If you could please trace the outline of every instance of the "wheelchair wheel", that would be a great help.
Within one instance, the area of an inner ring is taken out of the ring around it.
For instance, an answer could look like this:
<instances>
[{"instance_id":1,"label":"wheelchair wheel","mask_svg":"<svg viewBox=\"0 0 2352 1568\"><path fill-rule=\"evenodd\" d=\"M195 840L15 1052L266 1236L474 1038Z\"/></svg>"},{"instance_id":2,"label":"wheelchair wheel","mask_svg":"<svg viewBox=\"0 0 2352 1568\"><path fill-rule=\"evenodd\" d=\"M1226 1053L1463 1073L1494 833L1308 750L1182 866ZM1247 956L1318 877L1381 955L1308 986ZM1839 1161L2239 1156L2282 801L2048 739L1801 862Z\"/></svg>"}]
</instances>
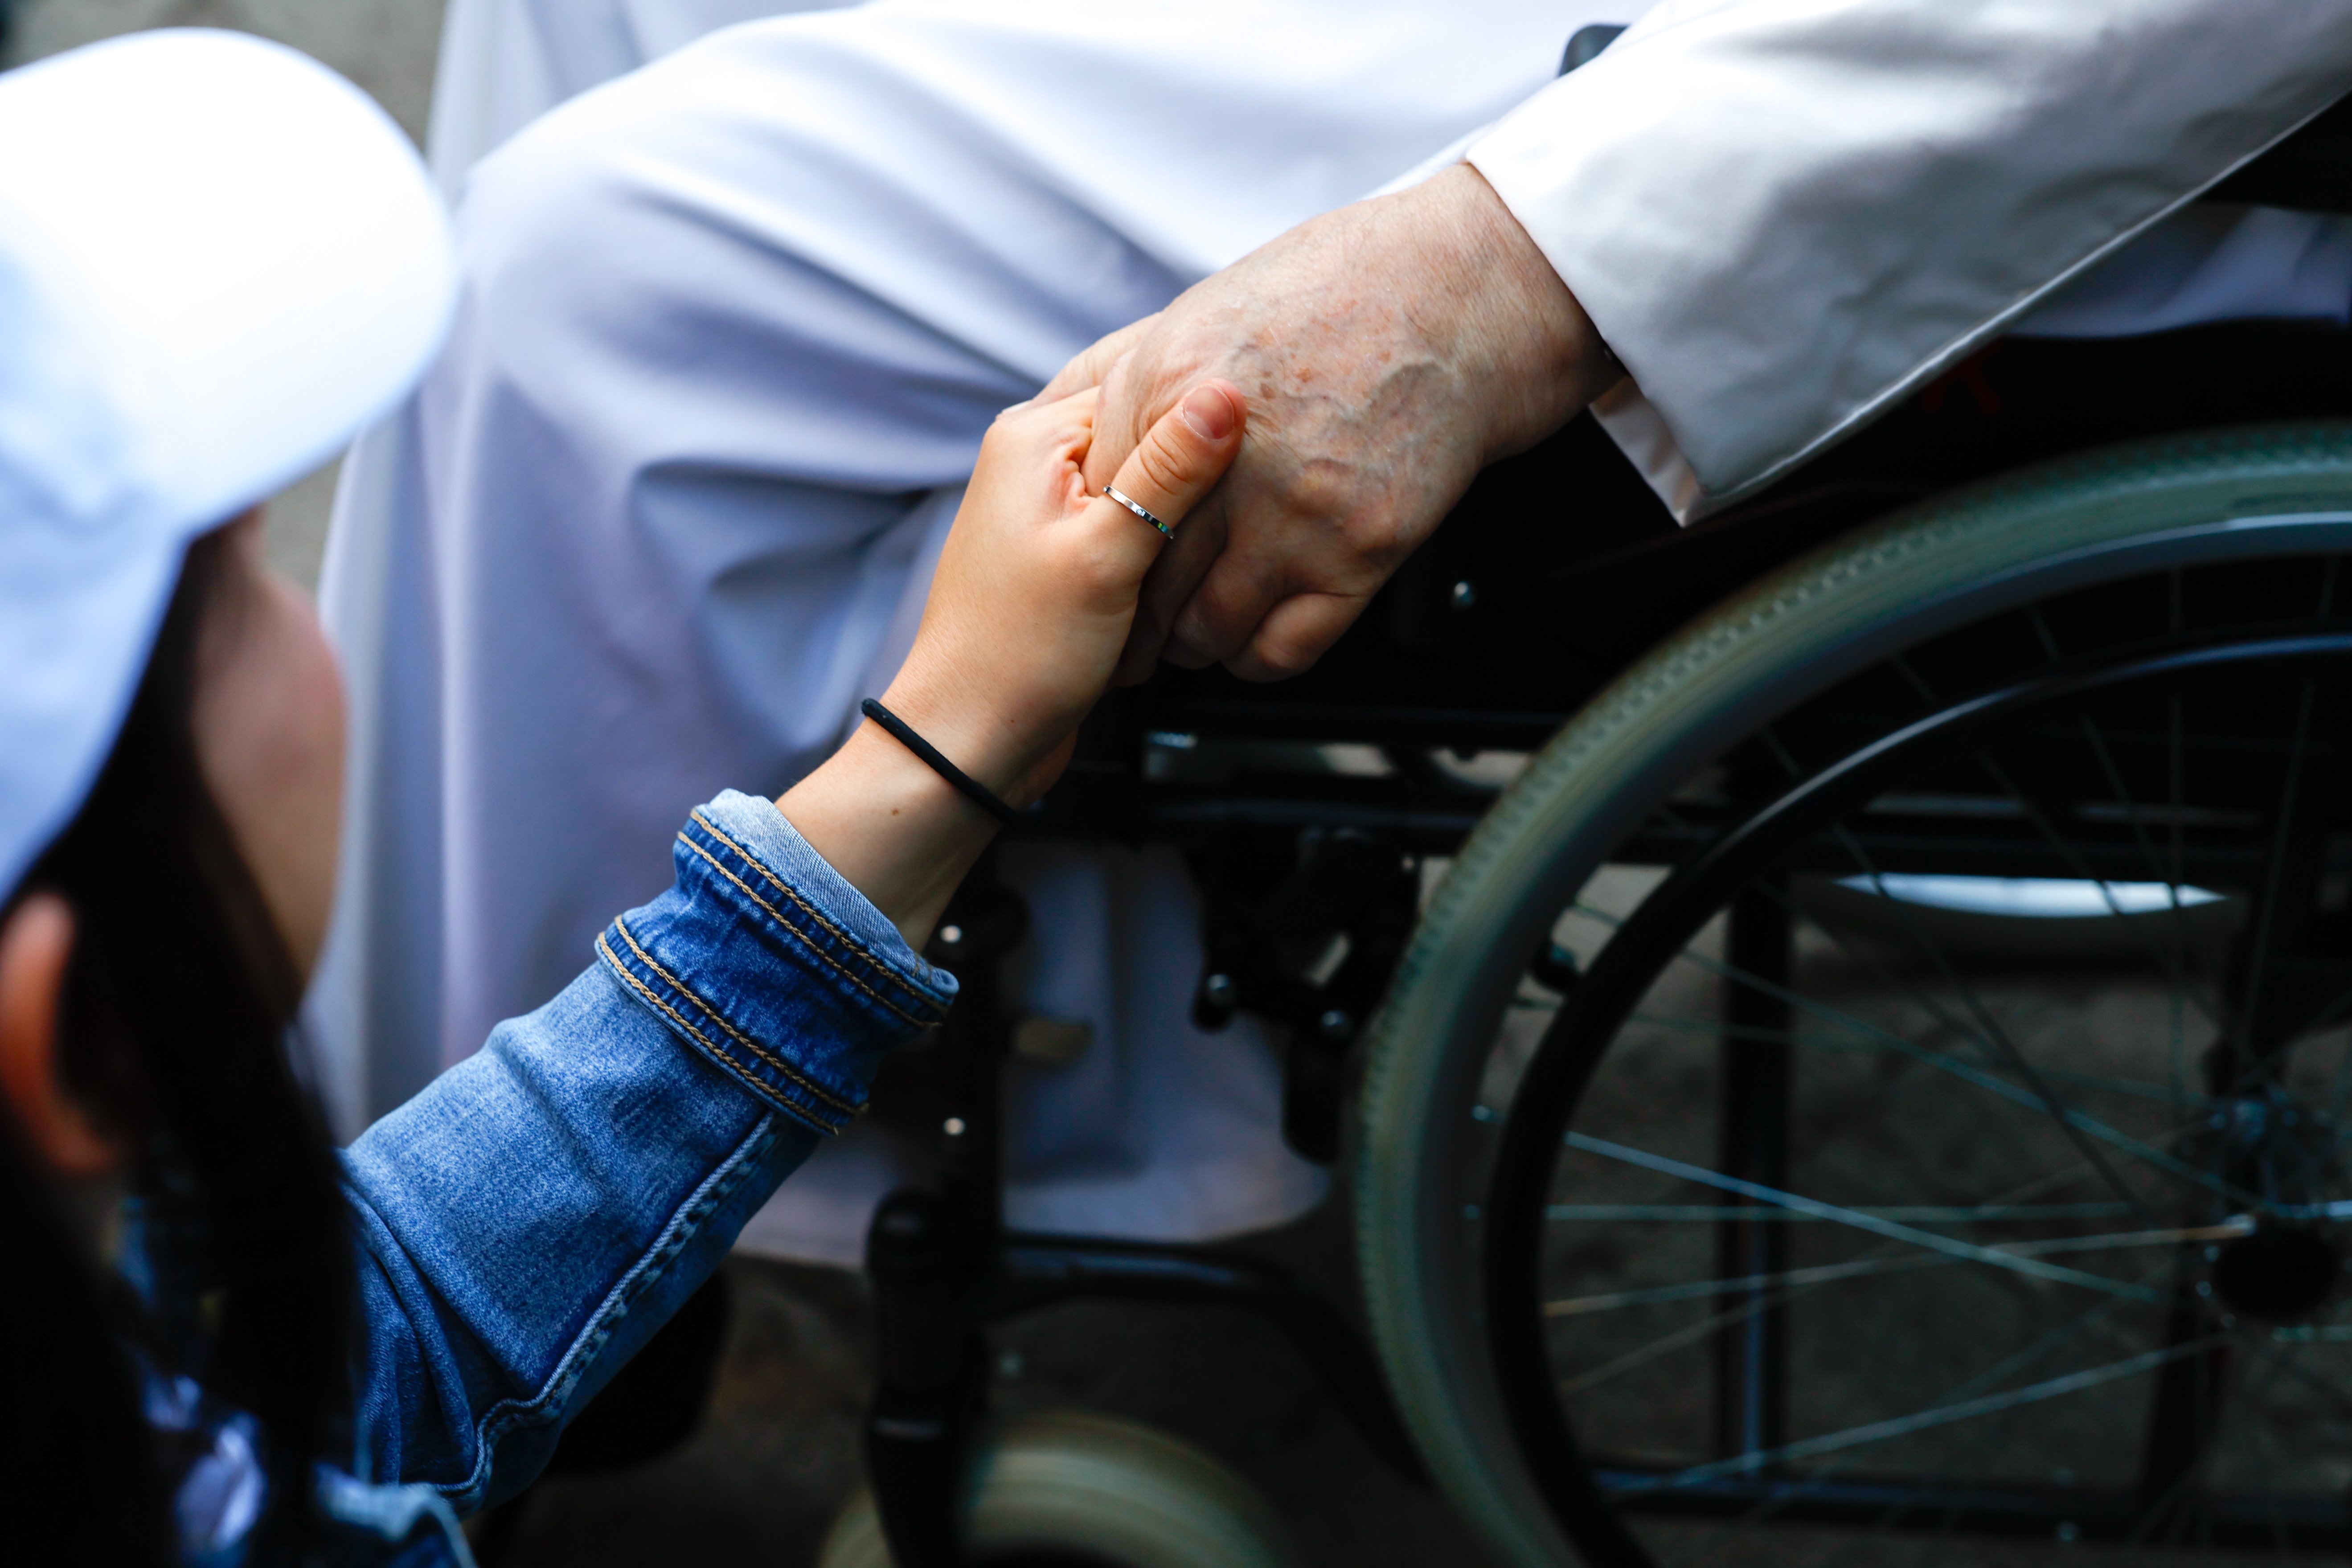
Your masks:
<instances>
[{"instance_id":1,"label":"wheelchair wheel","mask_svg":"<svg viewBox=\"0 0 2352 1568\"><path fill-rule=\"evenodd\" d=\"M1427 910L1371 1037L1358 1157L1359 1247L1378 1342L1401 1407L1436 1479L1503 1559L1517 1563L1984 1562L2000 1539L2286 1554L2352 1545L2352 1313L2338 1285L2352 1194L2352 429L2331 425L2227 433L2095 454L1932 502L1812 554L1706 616L1624 675L1539 753L1472 837ZM2014 939L2033 920L2100 921L2096 938Z\"/></svg>"},{"instance_id":2,"label":"wheelchair wheel","mask_svg":"<svg viewBox=\"0 0 2352 1568\"><path fill-rule=\"evenodd\" d=\"M1258 1493L1211 1456L1167 1433L1127 1420L1079 1413L1055 1413L1014 1422L987 1438L975 1462L965 1538L970 1562L992 1568L1290 1568L1295 1562L1279 1518ZM871 1492L861 1491L839 1517L819 1555L820 1568L889 1568L892 1562Z\"/></svg>"}]
</instances>

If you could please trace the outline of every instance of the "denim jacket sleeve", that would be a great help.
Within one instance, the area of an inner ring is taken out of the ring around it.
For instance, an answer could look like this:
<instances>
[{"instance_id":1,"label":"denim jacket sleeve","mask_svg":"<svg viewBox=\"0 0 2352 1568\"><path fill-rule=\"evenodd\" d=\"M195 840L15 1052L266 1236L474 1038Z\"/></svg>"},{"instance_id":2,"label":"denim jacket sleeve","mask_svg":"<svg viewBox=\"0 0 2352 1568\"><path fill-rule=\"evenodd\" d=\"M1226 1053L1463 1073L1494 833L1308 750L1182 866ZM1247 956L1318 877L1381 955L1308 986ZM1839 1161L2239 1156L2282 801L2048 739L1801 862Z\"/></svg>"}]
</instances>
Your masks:
<instances>
[{"instance_id":1,"label":"denim jacket sleeve","mask_svg":"<svg viewBox=\"0 0 2352 1568\"><path fill-rule=\"evenodd\" d=\"M345 1179L359 1226L364 1350L358 1373L355 1474L369 1481L430 1483L462 1511L513 1494L541 1469L564 1423L716 1268L744 1223L813 1149L861 1110L883 1052L940 1022L956 992L953 978L928 963L802 839L771 802L730 792L694 813L674 846L675 885L659 898L613 921L596 942L595 963L545 1007L497 1027L483 1048L367 1131L345 1154Z\"/></svg>"}]
</instances>

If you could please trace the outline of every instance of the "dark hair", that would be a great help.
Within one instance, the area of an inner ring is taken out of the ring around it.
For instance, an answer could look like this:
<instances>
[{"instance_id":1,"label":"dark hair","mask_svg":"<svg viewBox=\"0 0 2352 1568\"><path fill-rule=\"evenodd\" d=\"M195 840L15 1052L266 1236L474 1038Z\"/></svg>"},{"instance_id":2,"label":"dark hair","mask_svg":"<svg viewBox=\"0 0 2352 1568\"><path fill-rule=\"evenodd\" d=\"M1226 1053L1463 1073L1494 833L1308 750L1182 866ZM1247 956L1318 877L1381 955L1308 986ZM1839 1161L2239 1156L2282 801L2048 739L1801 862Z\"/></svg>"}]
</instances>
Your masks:
<instances>
[{"instance_id":1,"label":"dark hair","mask_svg":"<svg viewBox=\"0 0 2352 1568\"><path fill-rule=\"evenodd\" d=\"M16 1517L64 1519L93 1562L159 1561L170 1556L166 1488L127 1364L123 1341L262 1422L271 1505L247 1560L265 1563L299 1545L311 1521L310 1467L341 1426L351 1376L352 1249L330 1140L284 1049L301 979L201 773L193 725L198 638L207 610L225 602L227 539L216 531L192 545L142 683L110 754L78 816L39 858L22 884L62 896L77 921L60 1022L62 1077L128 1149L142 1265L154 1272L142 1306L115 1280L96 1279L20 1149L0 1149L0 1226L14 1240L0 1330L7 1414L0 1423L0 1486L28 1490Z\"/></svg>"}]
</instances>

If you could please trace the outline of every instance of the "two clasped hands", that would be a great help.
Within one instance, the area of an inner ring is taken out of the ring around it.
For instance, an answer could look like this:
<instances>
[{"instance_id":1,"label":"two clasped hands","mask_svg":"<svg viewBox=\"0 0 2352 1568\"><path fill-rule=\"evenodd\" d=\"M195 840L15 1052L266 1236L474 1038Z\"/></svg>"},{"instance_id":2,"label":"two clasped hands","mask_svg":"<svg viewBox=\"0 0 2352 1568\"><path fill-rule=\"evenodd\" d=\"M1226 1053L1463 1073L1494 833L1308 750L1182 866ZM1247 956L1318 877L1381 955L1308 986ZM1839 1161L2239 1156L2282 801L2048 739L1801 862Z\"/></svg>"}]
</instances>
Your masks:
<instances>
[{"instance_id":1,"label":"two clasped hands","mask_svg":"<svg viewBox=\"0 0 2352 1568\"><path fill-rule=\"evenodd\" d=\"M1304 669L1334 642L1488 462L1535 444L1622 374L1553 268L1476 171L1461 164L1414 188L1340 209L1303 226L1079 355L1032 401L1005 412L990 432L938 568L915 647L883 703L955 767L1016 807L1043 795L1068 762L1077 725L1110 683L1140 681L1161 658L1191 667L1223 661L1246 679L1276 679ZM919 946L996 826L989 813L877 722L779 803L801 833ZM1171 540L1107 493L1108 486L1171 526Z\"/></svg>"}]
</instances>

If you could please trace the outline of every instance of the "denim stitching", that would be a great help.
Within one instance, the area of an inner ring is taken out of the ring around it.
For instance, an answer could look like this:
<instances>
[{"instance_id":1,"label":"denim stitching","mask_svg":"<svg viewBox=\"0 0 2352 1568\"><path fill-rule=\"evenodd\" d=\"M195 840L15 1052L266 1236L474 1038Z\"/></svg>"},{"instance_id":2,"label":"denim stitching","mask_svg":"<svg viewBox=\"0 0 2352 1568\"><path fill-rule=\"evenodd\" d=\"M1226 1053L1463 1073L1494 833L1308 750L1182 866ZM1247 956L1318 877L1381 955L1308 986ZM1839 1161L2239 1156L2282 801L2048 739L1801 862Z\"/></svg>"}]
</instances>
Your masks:
<instances>
[{"instance_id":1,"label":"denim stitching","mask_svg":"<svg viewBox=\"0 0 2352 1568\"><path fill-rule=\"evenodd\" d=\"M690 813L690 819L746 861L793 903L896 985L934 1010L939 1005L935 999L908 982L894 966L881 960L855 937L802 898L796 889L775 874L765 864L715 826L698 808ZM782 917L745 888L745 892L781 921Z\"/></svg>"},{"instance_id":2,"label":"denim stitching","mask_svg":"<svg viewBox=\"0 0 2352 1568\"><path fill-rule=\"evenodd\" d=\"M829 968L854 985L877 1004L906 1022L917 1027L929 1027L938 1022L936 1018L910 1015L866 984L837 961L819 948L803 932L732 872L719 863L709 852L680 832L678 838L756 904ZM854 941L828 925L827 929L845 942L855 947ZM803 910L808 909L787 886L785 890ZM823 916L816 916L821 924Z\"/></svg>"},{"instance_id":3,"label":"denim stitching","mask_svg":"<svg viewBox=\"0 0 2352 1568\"><path fill-rule=\"evenodd\" d=\"M734 1039L760 1059L774 1068L796 1087L847 1118L857 1114L861 1107L827 1090L787 1061L769 1051L754 1039L741 1034L705 1001L648 955L618 918L613 923L639 959L667 984L690 1000ZM724 1057L725 1050L657 997L617 959L600 934L597 944L606 958L649 1000L716 1054Z\"/></svg>"},{"instance_id":4,"label":"denim stitching","mask_svg":"<svg viewBox=\"0 0 2352 1568\"><path fill-rule=\"evenodd\" d=\"M691 1021L667 1005L622 963L601 933L595 942L600 954L630 987L721 1061L729 1059L725 1048L697 1028ZM782 1074L793 1087L843 1111L842 1124L861 1109L838 1099L805 1079L799 1071L751 1039L745 1038L719 1018L721 1026L758 1058ZM624 929L622 933L634 951L662 978L709 1012L709 1005L656 964ZM787 1101L784 1108L828 1136L839 1133L842 1125L824 1122L819 1109L793 1106Z\"/></svg>"},{"instance_id":5,"label":"denim stitching","mask_svg":"<svg viewBox=\"0 0 2352 1568\"><path fill-rule=\"evenodd\" d=\"M751 866L824 931L865 961L866 964L913 998L929 1013L943 1012L936 999L911 984L895 967L878 959L856 939L804 900L792 885L779 878L758 858L710 824L698 811L692 814L694 822ZM681 832L677 837L765 911L805 943L810 940L776 909L716 859L709 851ZM811 942L812 951L831 967L902 1018L919 1026L929 1026L937 1017L914 1017L874 992Z\"/></svg>"},{"instance_id":6,"label":"denim stitching","mask_svg":"<svg viewBox=\"0 0 2352 1568\"><path fill-rule=\"evenodd\" d=\"M527 1400L504 1400L488 1409L474 1429L478 1448L474 1470L462 1483L436 1485L434 1489L446 1497L477 1501L486 1485L497 1442L537 1418L543 1422L561 1413L562 1400L576 1387L587 1362L601 1350L634 1303L661 1279L668 1263L682 1250L775 1142L773 1115L766 1115L722 1164L685 1199L628 1273L610 1289L536 1395Z\"/></svg>"},{"instance_id":7,"label":"denim stitching","mask_svg":"<svg viewBox=\"0 0 2352 1568\"><path fill-rule=\"evenodd\" d=\"M701 1012L734 1040L787 1075L824 1103L847 1114L856 1114L857 1104L835 1094L805 1077L788 1063L769 1054L758 1041L734 1026L724 1016L650 955L626 927L625 919L616 918L613 922L637 958L661 980L692 1002Z\"/></svg>"},{"instance_id":8,"label":"denim stitching","mask_svg":"<svg viewBox=\"0 0 2352 1568\"><path fill-rule=\"evenodd\" d=\"M723 1046L701 1033L692 1023L666 1004L612 952L600 934L597 944L601 955L618 976L649 1005L659 1011L704 1047L713 1059L735 1073L766 1100L822 1135L836 1136L846 1123L846 1117L837 1122L828 1120L823 1109L797 1105L784 1096L782 1088L761 1081L730 1057ZM773 1058L753 1047L755 1052L797 1083L799 1078Z\"/></svg>"}]
</instances>

